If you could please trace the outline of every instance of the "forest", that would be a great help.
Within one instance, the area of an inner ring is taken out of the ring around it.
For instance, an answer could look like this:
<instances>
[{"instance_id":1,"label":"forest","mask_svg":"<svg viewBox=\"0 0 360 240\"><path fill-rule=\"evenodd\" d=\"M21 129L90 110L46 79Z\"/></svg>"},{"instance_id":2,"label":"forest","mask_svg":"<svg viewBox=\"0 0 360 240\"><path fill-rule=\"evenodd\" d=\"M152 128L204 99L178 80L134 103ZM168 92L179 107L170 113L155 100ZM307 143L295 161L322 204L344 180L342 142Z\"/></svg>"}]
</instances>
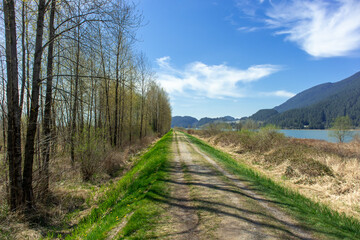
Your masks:
<instances>
[{"instance_id":1,"label":"forest","mask_svg":"<svg viewBox=\"0 0 360 240\"><path fill-rule=\"evenodd\" d=\"M300 129L308 128L311 129L327 129L333 127L332 124L337 117L346 116L350 118L352 126L353 128L359 127L360 123L359 111L360 97L360 73L358 72L343 80L333 83L324 83L308 89L291 98L284 103L272 109L264 109L260 110L248 118L267 124L275 124L281 128Z\"/></svg>"},{"instance_id":2,"label":"forest","mask_svg":"<svg viewBox=\"0 0 360 240\"><path fill-rule=\"evenodd\" d=\"M27 212L36 211L38 202L45 202L52 190L49 182L52 177L50 167L57 155L66 156L68 164L79 171L84 181L88 181L98 168L109 151L121 151L149 137L161 136L170 129L171 119L171 108L167 94L156 82L156 78L144 53L140 52L136 49L137 38L136 33L139 28L145 26L142 15L133 3L123 0L78 0L74 1L62 0L26 0L20 1L4 0L1 7L0 69L1 133L0 144L1 194L5 193L6 197L1 197L0 205L12 211L23 210Z\"/></svg>"},{"instance_id":3,"label":"forest","mask_svg":"<svg viewBox=\"0 0 360 240\"><path fill-rule=\"evenodd\" d=\"M266 124L267 123L275 124L282 128L289 128L300 129L304 128L315 129L324 129L331 128L335 119L340 116L348 116L350 119L353 127L358 127L360 123L359 113L359 88L355 88L333 95L318 103L302 108L289 110L279 114L274 114L265 119Z\"/></svg>"},{"instance_id":4,"label":"forest","mask_svg":"<svg viewBox=\"0 0 360 240\"><path fill-rule=\"evenodd\" d=\"M360 110L359 86L355 85L351 85L351 88L332 95L314 104L304 107L291 109L283 112L279 112L274 109L264 109L260 110L251 116L248 117L263 124L274 124L281 128L296 129L302 129L306 128L311 129L327 129L333 127L332 124L337 117L346 116L350 118L352 127L355 128L360 126L360 115L359 108Z\"/></svg>"}]
</instances>

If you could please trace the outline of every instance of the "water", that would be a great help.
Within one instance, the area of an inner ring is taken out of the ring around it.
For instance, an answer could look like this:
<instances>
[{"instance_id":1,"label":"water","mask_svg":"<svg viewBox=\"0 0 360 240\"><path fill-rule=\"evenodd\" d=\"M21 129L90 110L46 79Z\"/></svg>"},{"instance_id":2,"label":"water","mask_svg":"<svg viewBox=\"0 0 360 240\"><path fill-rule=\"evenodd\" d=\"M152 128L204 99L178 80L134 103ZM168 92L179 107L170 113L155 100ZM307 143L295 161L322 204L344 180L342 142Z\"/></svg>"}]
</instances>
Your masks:
<instances>
[{"instance_id":1,"label":"water","mask_svg":"<svg viewBox=\"0 0 360 240\"><path fill-rule=\"evenodd\" d=\"M330 142L337 142L337 139L329 136L329 132L333 131L331 130L279 130L279 132L281 132L285 134L285 136L296 138L316 139L320 140L324 140ZM348 136L345 138L345 142L350 142L355 134L360 134L360 130L353 130L355 131L351 131L352 136Z\"/></svg>"}]
</instances>

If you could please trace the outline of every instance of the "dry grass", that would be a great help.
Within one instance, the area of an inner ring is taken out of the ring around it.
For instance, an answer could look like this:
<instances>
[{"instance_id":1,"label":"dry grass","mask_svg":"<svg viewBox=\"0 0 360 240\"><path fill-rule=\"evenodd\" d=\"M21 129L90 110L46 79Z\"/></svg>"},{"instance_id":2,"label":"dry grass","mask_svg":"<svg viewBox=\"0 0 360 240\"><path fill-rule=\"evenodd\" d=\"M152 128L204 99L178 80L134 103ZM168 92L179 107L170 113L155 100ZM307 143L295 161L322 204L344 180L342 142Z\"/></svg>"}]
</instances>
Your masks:
<instances>
[{"instance_id":1,"label":"dry grass","mask_svg":"<svg viewBox=\"0 0 360 240\"><path fill-rule=\"evenodd\" d=\"M300 139L295 139L285 138L277 142L264 151L248 150L241 145L241 141L236 133L223 133L213 136L204 138L198 131L197 135L211 144L233 155L234 158L251 166L266 175L287 186L297 190L309 198L319 201L328 205L335 210L360 219L360 141L354 141L350 143L330 143L318 140Z\"/></svg>"},{"instance_id":2,"label":"dry grass","mask_svg":"<svg viewBox=\"0 0 360 240\"><path fill-rule=\"evenodd\" d=\"M90 181L84 182L81 172L81 163L77 162L72 166L70 157L65 154L59 154L51 159L50 166L50 187L51 191L46 199L37 199L36 214L29 215L25 216L18 213L9 213L6 196L5 180L6 170L3 166L3 159L0 160L0 239L38 239L47 235L52 228L58 234L63 236L69 233L72 226L76 225L82 218L88 214L112 183L116 181L133 166L135 157L143 151L157 139L148 137L128 147L123 151L111 150L104 155L98 170L92 177ZM38 186L39 178L38 173L35 168L34 175L34 195L39 197Z\"/></svg>"}]
</instances>

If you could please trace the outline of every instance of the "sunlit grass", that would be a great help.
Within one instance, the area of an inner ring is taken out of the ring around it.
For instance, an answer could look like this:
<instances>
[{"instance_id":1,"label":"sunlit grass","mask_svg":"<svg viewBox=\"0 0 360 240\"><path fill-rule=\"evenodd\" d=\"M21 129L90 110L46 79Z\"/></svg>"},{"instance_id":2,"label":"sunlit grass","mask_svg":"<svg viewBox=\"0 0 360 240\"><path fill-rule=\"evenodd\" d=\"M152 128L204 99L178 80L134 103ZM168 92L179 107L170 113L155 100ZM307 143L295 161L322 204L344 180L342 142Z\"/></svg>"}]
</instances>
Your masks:
<instances>
[{"instance_id":1,"label":"sunlit grass","mask_svg":"<svg viewBox=\"0 0 360 240\"><path fill-rule=\"evenodd\" d=\"M172 139L172 131L164 136L155 146L142 156L136 165L115 184L108 191L100 201L97 207L93 209L91 213L81 221L71 234L66 237L66 239L102 239L106 238L108 233L123 221L126 221L126 225L116 233L117 238L138 239L142 239L150 237L154 234L154 225L157 221L156 217L163 211L154 198L159 195L153 196L155 192L160 192L166 196L166 190L165 183L157 180L165 178L168 174L166 170L170 152L170 146ZM49 234L49 237L56 237L56 236Z\"/></svg>"}]
</instances>

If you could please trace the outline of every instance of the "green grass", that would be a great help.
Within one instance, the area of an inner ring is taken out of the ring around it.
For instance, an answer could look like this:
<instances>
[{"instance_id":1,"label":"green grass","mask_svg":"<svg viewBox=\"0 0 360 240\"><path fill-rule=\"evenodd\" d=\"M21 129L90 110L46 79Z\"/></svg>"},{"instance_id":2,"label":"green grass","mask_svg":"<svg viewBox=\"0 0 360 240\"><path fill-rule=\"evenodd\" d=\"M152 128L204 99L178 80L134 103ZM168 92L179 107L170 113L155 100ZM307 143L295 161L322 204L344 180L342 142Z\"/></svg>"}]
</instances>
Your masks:
<instances>
[{"instance_id":1,"label":"green grass","mask_svg":"<svg viewBox=\"0 0 360 240\"><path fill-rule=\"evenodd\" d=\"M307 228L317 236L318 236L322 239L360 239L360 225L359 221L351 217L348 217L333 210L323 204L317 203L290 189L283 187L272 180L262 175L245 165L234 160L230 155L220 151L210 146L204 142L192 136L185 133L191 142L195 144L201 149L213 157L227 169L234 174L247 179L257 190L271 199L279 203L278 205L294 216Z\"/></svg>"},{"instance_id":2,"label":"green grass","mask_svg":"<svg viewBox=\"0 0 360 240\"><path fill-rule=\"evenodd\" d=\"M165 197L168 195L165 182L158 180L167 178L168 174L167 170L170 153L170 145L172 141L172 131L170 131L152 148L142 156L136 165L115 184L111 188L99 202L98 207L94 208L89 215L80 222L70 235L64 239L105 239L109 232L123 221L127 221L127 223L117 235L117 239L138 239L151 238L155 232L154 226L157 221L157 217L164 210L158 205L159 192ZM54 237L50 234L49 237Z\"/></svg>"}]
</instances>

